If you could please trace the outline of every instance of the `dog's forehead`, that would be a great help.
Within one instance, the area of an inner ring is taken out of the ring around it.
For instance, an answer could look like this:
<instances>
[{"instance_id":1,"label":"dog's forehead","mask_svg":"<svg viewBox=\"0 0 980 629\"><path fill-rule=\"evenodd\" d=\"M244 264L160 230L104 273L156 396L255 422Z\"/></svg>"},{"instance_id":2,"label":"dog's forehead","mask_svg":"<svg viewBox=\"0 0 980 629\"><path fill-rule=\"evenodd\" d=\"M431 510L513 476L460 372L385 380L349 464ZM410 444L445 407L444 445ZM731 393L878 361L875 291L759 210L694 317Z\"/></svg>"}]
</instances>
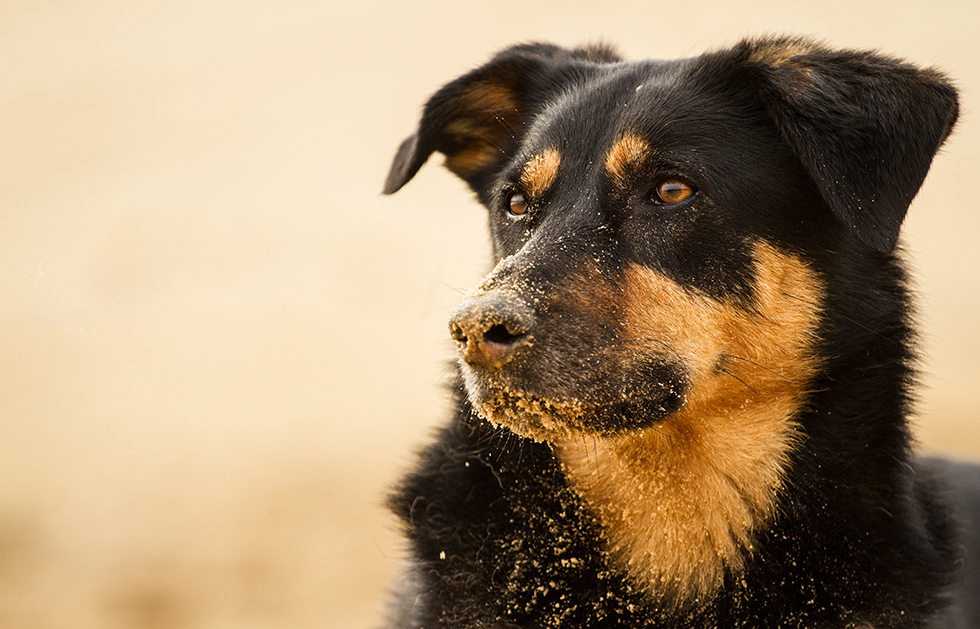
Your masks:
<instances>
[{"instance_id":1,"label":"dog's forehead","mask_svg":"<svg viewBox=\"0 0 980 629\"><path fill-rule=\"evenodd\" d=\"M692 91L685 81L693 60L649 60L611 64L602 68L587 81L574 84L551 100L532 120L520 154L519 163L533 162L542 152L557 150L565 162L578 158L593 160L597 152L611 149L616 142L625 135L644 136L644 130L659 126L679 109L692 107L691 99Z\"/></svg>"}]
</instances>

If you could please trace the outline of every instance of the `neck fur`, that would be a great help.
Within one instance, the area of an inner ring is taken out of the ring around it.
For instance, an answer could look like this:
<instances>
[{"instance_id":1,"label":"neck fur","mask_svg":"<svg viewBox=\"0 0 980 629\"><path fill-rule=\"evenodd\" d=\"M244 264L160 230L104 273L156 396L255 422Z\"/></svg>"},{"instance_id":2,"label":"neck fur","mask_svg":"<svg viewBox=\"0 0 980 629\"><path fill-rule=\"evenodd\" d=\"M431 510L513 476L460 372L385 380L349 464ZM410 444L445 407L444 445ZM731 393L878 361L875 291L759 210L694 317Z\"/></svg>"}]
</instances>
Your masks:
<instances>
[{"instance_id":1,"label":"neck fur","mask_svg":"<svg viewBox=\"0 0 980 629\"><path fill-rule=\"evenodd\" d=\"M726 571L737 572L753 549L753 533L770 522L795 440L794 426L789 413L774 414L771 404L746 410L737 417L713 418L692 416L674 417L669 423L628 436L567 441L557 444L556 452L570 481L601 522L612 559L658 600L694 604L709 598L721 587Z\"/></svg>"}]
</instances>

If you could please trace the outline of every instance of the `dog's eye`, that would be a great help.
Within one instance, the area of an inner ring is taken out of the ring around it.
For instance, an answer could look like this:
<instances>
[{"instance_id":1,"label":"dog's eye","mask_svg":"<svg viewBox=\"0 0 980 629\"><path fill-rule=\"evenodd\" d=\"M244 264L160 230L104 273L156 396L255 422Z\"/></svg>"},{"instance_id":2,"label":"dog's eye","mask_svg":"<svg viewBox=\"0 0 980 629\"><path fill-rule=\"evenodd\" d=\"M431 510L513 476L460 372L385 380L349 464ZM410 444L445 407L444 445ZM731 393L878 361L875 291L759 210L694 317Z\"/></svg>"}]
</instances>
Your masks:
<instances>
[{"instance_id":1,"label":"dog's eye","mask_svg":"<svg viewBox=\"0 0 980 629\"><path fill-rule=\"evenodd\" d=\"M523 215L527 210L527 202L523 194L515 192L509 196L508 203L508 210L512 215L519 216Z\"/></svg>"},{"instance_id":2,"label":"dog's eye","mask_svg":"<svg viewBox=\"0 0 980 629\"><path fill-rule=\"evenodd\" d=\"M695 189L682 180L674 178L670 178L662 181L658 184L651 195L651 199L654 203L661 204L674 204L685 200L694 194Z\"/></svg>"}]
</instances>

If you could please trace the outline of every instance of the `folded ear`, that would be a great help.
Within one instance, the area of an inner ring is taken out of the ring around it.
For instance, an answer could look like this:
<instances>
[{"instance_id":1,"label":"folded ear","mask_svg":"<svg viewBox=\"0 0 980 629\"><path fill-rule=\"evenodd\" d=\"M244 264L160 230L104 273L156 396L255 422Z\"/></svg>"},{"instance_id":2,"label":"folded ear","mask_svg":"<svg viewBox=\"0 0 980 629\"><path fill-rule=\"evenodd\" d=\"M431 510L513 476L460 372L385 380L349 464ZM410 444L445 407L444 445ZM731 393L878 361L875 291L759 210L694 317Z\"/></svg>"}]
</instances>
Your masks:
<instances>
[{"instance_id":1,"label":"folded ear","mask_svg":"<svg viewBox=\"0 0 980 629\"><path fill-rule=\"evenodd\" d=\"M946 77L936 70L923 70L897 60L867 52L830 51L803 39L771 39L741 42L741 52L757 83L761 97L784 137L804 165L833 213L865 243L884 253L894 249L907 209L923 182L935 154L950 133L958 115L957 92Z\"/></svg>"},{"instance_id":2,"label":"folded ear","mask_svg":"<svg viewBox=\"0 0 980 629\"><path fill-rule=\"evenodd\" d=\"M609 48L601 47L567 50L549 44L529 44L511 47L498 54L487 64L449 83L433 95L425 106L417 132L405 140L398 149L383 189L384 194L395 193L413 177L434 151L445 154L447 168L468 182L474 190L479 190L486 182L487 175L495 171L512 155L525 131L525 123L548 98L585 72L589 65L619 60Z\"/></svg>"}]
</instances>

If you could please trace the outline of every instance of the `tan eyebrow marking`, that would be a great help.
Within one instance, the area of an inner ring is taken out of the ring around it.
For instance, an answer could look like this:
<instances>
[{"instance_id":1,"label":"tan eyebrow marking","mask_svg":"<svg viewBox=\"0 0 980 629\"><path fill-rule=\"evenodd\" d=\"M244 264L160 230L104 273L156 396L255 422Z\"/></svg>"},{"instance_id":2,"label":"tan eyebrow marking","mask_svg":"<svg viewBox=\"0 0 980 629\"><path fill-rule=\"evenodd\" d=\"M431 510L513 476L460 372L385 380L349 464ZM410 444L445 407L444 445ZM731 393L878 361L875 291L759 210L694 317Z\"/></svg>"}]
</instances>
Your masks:
<instances>
[{"instance_id":1,"label":"tan eyebrow marking","mask_svg":"<svg viewBox=\"0 0 980 629\"><path fill-rule=\"evenodd\" d=\"M544 150L533 157L526 163L521 174L521 182L528 194L533 197L539 196L546 192L554 183L557 176L559 166L561 162L561 155L556 148L551 147Z\"/></svg>"},{"instance_id":2,"label":"tan eyebrow marking","mask_svg":"<svg viewBox=\"0 0 980 629\"><path fill-rule=\"evenodd\" d=\"M607 154L605 165L606 170L617 185L625 185L627 175L642 164L649 156L651 152L648 142L631 132L625 132L613 145Z\"/></svg>"}]
</instances>

